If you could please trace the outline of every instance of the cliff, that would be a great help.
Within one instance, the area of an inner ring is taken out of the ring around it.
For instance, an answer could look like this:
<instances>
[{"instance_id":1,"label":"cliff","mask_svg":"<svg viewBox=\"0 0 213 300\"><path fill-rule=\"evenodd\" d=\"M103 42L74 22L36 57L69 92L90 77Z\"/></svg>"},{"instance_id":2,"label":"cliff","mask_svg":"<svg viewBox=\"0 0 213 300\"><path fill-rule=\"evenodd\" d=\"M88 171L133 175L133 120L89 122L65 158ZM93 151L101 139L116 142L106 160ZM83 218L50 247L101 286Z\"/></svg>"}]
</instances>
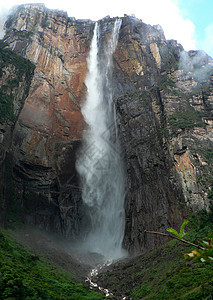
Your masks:
<instances>
[{"instance_id":1,"label":"cliff","mask_svg":"<svg viewBox=\"0 0 213 300\"><path fill-rule=\"evenodd\" d=\"M31 62L17 55L10 50L5 48L5 44L1 42L0 47L0 141L1 145L0 152L0 209L0 224L6 223L6 214L7 208L14 196L13 191L13 180L11 180L12 170L12 162L11 162L13 155L11 150L12 144L12 139L15 123L19 116L20 112L23 107L24 103L29 91L31 81L35 67Z\"/></svg>"},{"instance_id":2,"label":"cliff","mask_svg":"<svg viewBox=\"0 0 213 300\"><path fill-rule=\"evenodd\" d=\"M173 40L167 41L160 26L150 26L133 17L123 16L118 43L114 56L113 81L114 99L116 106L119 131L127 173L127 192L125 202L126 222L124 245L132 253L142 252L154 247L164 241L157 237L146 237L143 229L164 230L172 226L178 226L188 211L197 211L203 208L207 209L212 195L212 173L213 141L212 121L213 93L213 61L209 56L201 51L184 52L182 46ZM87 70L87 56L89 51L94 25L93 21L68 18L65 12L48 10L43 5L22 5L7 20L4 41L13 53L31 61L35 67L33 78L26 86L24 79L20 80L19 86L13 89L12 95L16 117L7 134L5 129L1 131L1 150L10 157L7 183L11 186L10 193L2 192L4 212L14 210L25 221L45 229L63 233L69 237L76 237L83 217L81 209L82 205L81 192L75 168L76 155L86 125L81 114L81 104L84 100L86 91L84 81ZM113 19L106 17L100 23L102 41L106 40L112 29ZM0 83L3 87L11 74L5 71ZM7 115L4 120L0 120L3 127L11 117ZM2 167L6 162L4 154L1 160ZM16 69L12 66L8 68L16 75ZM1 166L1 177L6 172Z\"/></svg>"},{"instance_id":3,"label":"cliff","mask_svg":"<svg viewBox=\"0 0 213 300\"><path fill-rule=\"evenodd\" d=\"M128 184L126 202L126 233L124 241L125 246L130 249L138 249L156 246L160 239L151 239L144 234L144 229L150 228L165 232L166 228L173 226L177 227L181 219L191 211L195 212L199 210L208 208L212 185L212 156L213 152L212 137L212 82L213 60L201 51L184 52L182 46L175 41L166 41L161 30L149 26L136 19L123 19L123 25L121 29L120 38L115 58L115 64L117 81L114 86L124 87L118 91L117 106L117 112L127 169L127 180Z\"/></svg>"},{"instance_id":4,"label":"cliff","mask_svg":"<svg viewBox=\"0 0 213 300\"><path fill-rule=\"evenodd\" d=\"M89 48L93 27L91 22L76 21L68 18L64 12L48 11L43 5L26 5L18 8L14 15L10 16L6 24L7 32L5 41L14 52L28 59L35 65L35 69L29 92L13 131L12 150L14 158L13 175L16 184L18 203L29 209L28 218L30 222L38 224L42 227L58 231L69 229L73 230L78 207L73 205L78 197L78 188L76 189L75 153L85 124L81 114L80 105L85 93L84 78L87 70L86 59ZM62 224L66 221L70 224ZM71 217L70 222L67 214Z\"/></svg>"}]
</instances>

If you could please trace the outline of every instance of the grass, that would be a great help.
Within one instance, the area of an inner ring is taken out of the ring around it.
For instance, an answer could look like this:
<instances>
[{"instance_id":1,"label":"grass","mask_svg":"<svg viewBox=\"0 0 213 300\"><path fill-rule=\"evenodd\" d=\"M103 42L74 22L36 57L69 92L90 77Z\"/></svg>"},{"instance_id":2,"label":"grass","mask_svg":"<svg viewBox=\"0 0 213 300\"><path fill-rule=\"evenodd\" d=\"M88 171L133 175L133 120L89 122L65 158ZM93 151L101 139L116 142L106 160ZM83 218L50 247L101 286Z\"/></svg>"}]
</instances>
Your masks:
<instances>
[{"instance_id":1,"label":"grass","mask_svg":"<svg viewBox=\"0 0 213 300\"><path fill-rule=\"evenodd\" d=\"M97 292L92 291L88 287L81 284L74 283L64 271L58 269L49 263L35 255L33 255L21 247L15 242L9 239L6 234L0 231L0 299L104 299L103 295Z\"/></svg>"},{"instance_id":2,"label":"grass","mask_svg":"<svg viewBox=\"0 0 213 300\"><path fill-rule=\"evenodd\" d=\"M187 245L183 245L177 241L172 241L161 247L162 254L159 258L160 264L157 260L155 271L153 277L153 270L149 269L146 274L146 284L142 283L139 288L136 288L133 295L133 299L152 299L164 299L212 299L213 293L213 261L202 263L203 262L191 261L188 262L183 259L182 253L190 252L193 247ZM192 215L189 217L190 225L188 229L189 233L186 235L186 239L194 242L200 240L206 236L209 232L213 232L213 206L209 212L203 210L196 215ZM169 256L171 261L168 263ZM162 257L164 261L163 264Z\"/></svg>"},{"instance_id":3,"label":"grass","mask_svg":"<svg viewBox=\"0 0 213 300\"><path fill-rule=\"evenodd\" d=\"M204 263L193 261L188 262L183 259L183 253L190 252L193 247L181 245L178 241L171 241L160 248L160 254L159 249L154 251L151 255L155 259L153 265L148 265L144 276L140 283L133 291L132 295L133 299L212 299L213 291L213 262L206 262ZM160 255L157 259L156 254Z\"/></svg>"},{"instance_id":4,"label":"grass","mask_svg":"<svg viewBox=\"0 0 213 300\"><path fill-rule=\"evenodd\" d=\"M184 253L189 253L195 248L189 245L184 244L176 240L171 241L144 255L130 259L127 262L121 263L99 276L100 282L105 284L112 292L117 297L124 295L133 299L191 299L212 299L213 295L213 262L211 261L202 263L195 260L184 260ZM204 238L209 232L213 232L213 207L210 212L202 211L197 215L192 215L188 217L189 221L186 238L190 241L196 243Z\"/></svg>"},{"instance_id":5,"label":"grass","mask_svg":"<svg viewBox=\"0 0 213 300\"><path fill-rule=\"evenodd\" d=\"M213 294L213 278L212 263L197 263L191 265L185 266L181 266L180 270L173 273L168 274L166 280L161 284L165 283L161 289L158 294L158 299L207 299L205 298L211 299L211 295ZM154 299L151 295L150 299Z\"/></svg>"}]
</instances>

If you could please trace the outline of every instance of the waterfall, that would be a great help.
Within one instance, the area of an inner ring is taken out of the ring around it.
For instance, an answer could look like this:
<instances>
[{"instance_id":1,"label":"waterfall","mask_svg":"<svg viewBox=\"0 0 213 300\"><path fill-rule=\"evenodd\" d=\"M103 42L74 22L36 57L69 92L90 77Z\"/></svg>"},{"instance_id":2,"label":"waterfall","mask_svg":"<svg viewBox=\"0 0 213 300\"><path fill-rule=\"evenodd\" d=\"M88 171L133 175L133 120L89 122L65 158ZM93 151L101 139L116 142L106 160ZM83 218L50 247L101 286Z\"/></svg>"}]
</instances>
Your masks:
<instances>
[{"instance_id":1,"label":"waterfall","mask_svg":"<svg viewBox=\"0 0 213 300\"><path fill-rule=\"evenodd\" d=\"M100 55L100 30L99 25L96 21L89 56L87 61L88 65L88 73L85 80L87 88L87 93L85 102L82 108L82 113L88 126L83 139L83 145L81 151L77 160L76 167L81 179L82 195L85 208L85 213L87 222L84 228L84 233L83 246L86 251L99 253L107 259L116 259L124 256L125 252L122 248L122 242L124 233L125 217L124 207L125 187L125 178L124 165L120 153L121 154L116 122L115 108L113 102L112 79L112 56L116 48L121 24L121 20L117 19L114 24L111 36L103 47L104 49Z\"/></svg>"}]
</instances>

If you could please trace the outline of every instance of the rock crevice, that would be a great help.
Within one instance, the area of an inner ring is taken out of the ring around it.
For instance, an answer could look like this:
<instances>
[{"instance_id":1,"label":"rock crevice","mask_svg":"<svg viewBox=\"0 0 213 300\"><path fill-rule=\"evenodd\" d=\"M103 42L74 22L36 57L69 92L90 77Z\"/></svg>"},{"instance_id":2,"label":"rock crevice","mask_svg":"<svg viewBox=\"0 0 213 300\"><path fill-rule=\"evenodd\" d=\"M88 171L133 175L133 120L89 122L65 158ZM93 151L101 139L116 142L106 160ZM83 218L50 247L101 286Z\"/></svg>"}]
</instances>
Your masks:
<instances>
[{"instance_id":1,"label":"rock crevice","mask_svg":"<svg viewBox=\"0 0 213 300\"><path fill-rule=\"evenodd\" d=\"M166 40L161 27L148 25L133 17L123 16L117 48L113 56L113 96L116 106L118 126L127 172L127 186L125 206L126 222L124 245L131 253L144 252L165 241L158 237L145 237L144 229L165 231L166 228L179 226L188 210L195 211L204 208L208 209L212 186L213 135L212 131L213 83L213 60L206 54L201 51L185 52L182 46L173 40ZM94 21L69 18L66 13L47 9L42 5L21 5L7 20L4 41L17 57L33 64L32 71L26 71L19 80L18 86L13 86L11 91L15 118L15 122L9 113L0 119L1 165L1 193L4 199L0 206L11 210L12 202L21 208L21 215L25 221L52 231L61 232L68 237L77 238L80 222L83 218L81 192L75 166L76 157L86 125L81 112L81 105L85 98L86 88L84 82L87 71L87 58L93 33ZM13 62L3 67L0 76L1 88L5 86L7 81L15 78L17 70ZM109 17L99 20L101 31L101 39L104 46L112 29L113 19ZM12 186L11 193L5 190L6 169L8 169L7 181Z\"/></svg>"}]
</instances>

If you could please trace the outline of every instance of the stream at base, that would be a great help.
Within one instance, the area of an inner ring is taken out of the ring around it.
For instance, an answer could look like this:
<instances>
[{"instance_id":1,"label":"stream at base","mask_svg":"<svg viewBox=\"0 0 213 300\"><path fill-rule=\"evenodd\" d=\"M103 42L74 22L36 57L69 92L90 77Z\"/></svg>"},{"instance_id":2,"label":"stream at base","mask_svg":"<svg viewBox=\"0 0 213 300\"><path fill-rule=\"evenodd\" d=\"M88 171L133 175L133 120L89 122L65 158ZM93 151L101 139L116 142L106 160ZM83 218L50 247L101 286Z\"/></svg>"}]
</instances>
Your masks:
<instances>
[{"instance_id":1,"label":"stream at base","mask_svg":"<svg viewBox=\"0 0 213 300\"><path fill-rule=\"evenodd\" d=\"M104 288L100 286L94 281L98 274L100 270L107 266L108 266L112 263L111 262L107 263L107 262L105 263L97 266L91 270L87 277L85 281L87 283L89 283L90 288L96 290L98 290L105 294L106 297L110 296L114 296L113 295L109 290L110 289Z\"/></svg>"},{"instance_id":2,"label":"stream at base","mask_svg":"<svg viewBox=\"0 0 213 300\"><path fill-rule=\"evenodd\" d=\"M113 261L109 261L102 264L100 264L93 268L88 275L85 281L90 287L90 289L94 290L99 291L105 295L106 297L113 296L114 296L112 292L106 287L99 286L95 281L96 277L98 276L99 272L105 270L103 269L113 264ZM118 299L124 300L127 299L126 296L122 296Z\"/></svg>"}]
</instances>

